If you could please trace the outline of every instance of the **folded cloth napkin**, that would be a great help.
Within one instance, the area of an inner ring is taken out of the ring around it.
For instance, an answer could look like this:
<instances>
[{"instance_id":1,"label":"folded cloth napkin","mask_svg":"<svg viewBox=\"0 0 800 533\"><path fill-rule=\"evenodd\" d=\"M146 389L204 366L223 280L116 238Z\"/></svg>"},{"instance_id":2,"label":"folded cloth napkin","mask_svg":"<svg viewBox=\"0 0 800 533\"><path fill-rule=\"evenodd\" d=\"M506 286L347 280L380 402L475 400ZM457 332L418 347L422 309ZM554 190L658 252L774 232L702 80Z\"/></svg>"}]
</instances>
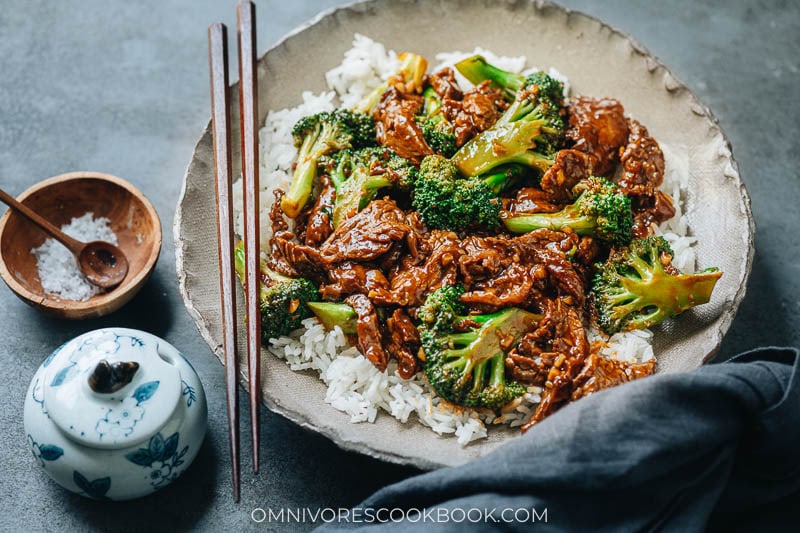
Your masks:
<instances>
[{"instance_id":1,"label":"folded cloth napkin","mask_svg":"<svg viewBox=\"0 0 800 533\"><path fill-rule=\"evenodd\" d=\"M567 406L535 426L523 436L481 458L460 467L446 468L416 476L378 491L330 527L362 528L383 527L399 531L412 530L518 529L584 531L629 531L652 530L689 531L723 528L766 517L759 510L775 509L788 499L800 502L800 395L798 351L790 348L764 348L742 354L724 363L707 365L688 373L658 375L594 394Z\"/></svg>"}]
</instances>

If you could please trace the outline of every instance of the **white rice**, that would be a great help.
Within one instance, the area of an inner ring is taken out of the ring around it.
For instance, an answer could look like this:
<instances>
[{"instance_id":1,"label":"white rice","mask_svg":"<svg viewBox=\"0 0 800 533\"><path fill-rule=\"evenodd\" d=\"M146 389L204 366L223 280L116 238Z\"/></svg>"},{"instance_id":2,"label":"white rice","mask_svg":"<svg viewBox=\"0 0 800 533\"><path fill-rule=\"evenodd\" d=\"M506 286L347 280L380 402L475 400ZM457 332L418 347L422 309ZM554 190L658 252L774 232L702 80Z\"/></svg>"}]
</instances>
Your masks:
<instances>
[{"instance_id":1,"label":"white rice","mask_svg":"<svg viewBox=\"0 0 800 533\"><path fill-rule=\"evenodd\" d=\"M31 250L37 261L37 269L43 290L48 294L67 300L85 301L103 290L87 281L79 269L74 256L66 247L54 239L48 238L42 245ZM93 213L89 212L80 217L73 218L70 223L62 226L61 230L68 235L83 242L101 240L117 245L118 241L116 236L109 226L109 219L102 217L95 219Z\"/></svg>"},{"instance_id":2,"label":"white rice","mask_svg":"<svg viewBox=\"0 0 800 533\"><path fill-rule=\"evenodd\" d=\"M404 423L412 418L441 435L453 435L462 446L487 436L487 425L506 424L511 427L520 426L530 417L540 399L541 388L531 386L521 400L506 407L499 416L487 409L465 409L453 406L437 397L421 372L409 380L400 379L395 373L396 363L392 362L382 374L354 347L350 346L339 328L329 332L313 317L302 322L304 327L287 336L271 340L268 351L285 361L294 371L315 370L327 386L326 402L336 409L349 415L353 423L374 422L381 412ZM375 88L398 68L397 54L365 36L356 34L351 48L345 55L342 63L325 74L330 91L317 94L303 92L303 102L295 108L269 112L260 134L260 161L262 226L261 233L262 249L266 249L271 232L267 215L273 201L272 190L277 187L286 189L291 181L291 166L296 155L291 136L291 128L302 116L338 107L350 107ZM681 209L688 178L688 158L686 151L662 145L666 161L666 175L662 189L675 199L676 216L662 225L658 232L670 242L675 252L674 264L682 270L693 271L695 262L694 239L686 236L688 229ZM601 351L601 355L631 362L653 359L651 330L614 334ZM471 52L440 53L436 55L437 64L430 70L435 71L476 53L482 54L489 62L509 71L527 73L538 69L526 66L526 57L502 57L480 47ZM236 232L242 233L241 186L237 181L234 191L234 200L237 211ZM547 73L565 83L565 97L569 91L569 81L551 66ZM456 73L461 88L472 87L468 81ZM606 339L596 331L590 333L590 340Z\"/></svg>"}]
</instances>

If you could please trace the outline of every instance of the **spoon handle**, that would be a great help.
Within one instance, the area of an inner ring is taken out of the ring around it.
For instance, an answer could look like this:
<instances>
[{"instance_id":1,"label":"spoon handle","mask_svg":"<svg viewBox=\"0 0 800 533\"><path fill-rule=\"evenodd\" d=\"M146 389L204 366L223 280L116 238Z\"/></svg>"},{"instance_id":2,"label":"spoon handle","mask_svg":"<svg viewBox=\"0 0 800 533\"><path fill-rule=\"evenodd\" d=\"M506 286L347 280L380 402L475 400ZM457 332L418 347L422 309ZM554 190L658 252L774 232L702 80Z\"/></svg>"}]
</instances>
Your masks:
<instances>
[{"instance_id":1,"label":"spoon handle","mask_svg":"<svg viewBox=\"0 0 800 533\"><path fill-rule=\"evenodd\" d=\"M0 200L36 225L46 233L64 245L74 254L78 254L85 244L67 235L51 223L17 200L2 189L0 189Z\"/></svg>"}]
</instances>

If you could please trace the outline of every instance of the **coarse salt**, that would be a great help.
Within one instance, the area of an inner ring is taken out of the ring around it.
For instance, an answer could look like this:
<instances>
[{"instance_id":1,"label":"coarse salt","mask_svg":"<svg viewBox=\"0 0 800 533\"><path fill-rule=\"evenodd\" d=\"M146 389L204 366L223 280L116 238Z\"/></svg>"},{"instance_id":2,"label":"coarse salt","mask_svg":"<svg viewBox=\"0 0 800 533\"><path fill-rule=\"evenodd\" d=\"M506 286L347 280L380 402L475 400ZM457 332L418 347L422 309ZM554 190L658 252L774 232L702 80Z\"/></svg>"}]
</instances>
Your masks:
<instances>
[{"instance_id":1,"label":"coarse salt","mask_svg":"<svg viewBox=\"0 0 800 533\"><path fill-rule=\"evenodd\" d=\"M79 269L75 257L66 247L54 239L49 238L40 246L31 250L37 261L37 268L43 290L48 294L53 295L65 300L85 301L103 290L87 281ZM61 230L68 235L83 242L104 241L118 245L117 237L109 225L109 219L104 217L95 218L93 213L89 212L80 217L73 218L70 223L62 226Z\"/></svg>"}]
</instances>

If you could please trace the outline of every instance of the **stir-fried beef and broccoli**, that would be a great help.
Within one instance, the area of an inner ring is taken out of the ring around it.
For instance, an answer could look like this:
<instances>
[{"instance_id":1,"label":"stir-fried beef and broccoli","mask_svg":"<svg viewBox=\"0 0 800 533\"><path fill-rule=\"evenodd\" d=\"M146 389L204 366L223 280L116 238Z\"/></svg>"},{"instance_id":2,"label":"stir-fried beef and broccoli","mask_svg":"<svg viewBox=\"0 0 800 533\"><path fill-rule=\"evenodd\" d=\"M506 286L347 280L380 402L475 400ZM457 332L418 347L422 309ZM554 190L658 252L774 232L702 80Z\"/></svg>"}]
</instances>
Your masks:
<instances>
[{"instance_id":1,"label":"stir-fried beef and broccoli","mask_svg":"<svg viewBox=\"0 0 800 533\"><path fill-rule=\"evenodd\" d=\"M707 301L721 273L715 269L686 275L673 266L669 243L654 233L657 225L675 215L672 198L659 189L664 177L664 155L645 127L627 115L617 99L579 96L565 102L562 83L542 72L524 76L503 70L474 55L455 66L475 86L463 91L450 67L427 75L427 61L418 54L400 54L401 70L354 107L302 118L292 131L299 154L290 188L275 192L269 255L262 267L261 300L265 339L288 333L313 313L329 330L338 326L381 372L396 358L398 374L406 379L422 371L440 398L465 407L498 409L524 394L530 385L542 387L541 400L526 428L565 404L601 389L651 374L656 362L629 363L600 355L601 343L588 341L587 330L594 328L610 334L651 326ZM244 251L238 249L238 267Z\"/></svg>"}]
</instances>

